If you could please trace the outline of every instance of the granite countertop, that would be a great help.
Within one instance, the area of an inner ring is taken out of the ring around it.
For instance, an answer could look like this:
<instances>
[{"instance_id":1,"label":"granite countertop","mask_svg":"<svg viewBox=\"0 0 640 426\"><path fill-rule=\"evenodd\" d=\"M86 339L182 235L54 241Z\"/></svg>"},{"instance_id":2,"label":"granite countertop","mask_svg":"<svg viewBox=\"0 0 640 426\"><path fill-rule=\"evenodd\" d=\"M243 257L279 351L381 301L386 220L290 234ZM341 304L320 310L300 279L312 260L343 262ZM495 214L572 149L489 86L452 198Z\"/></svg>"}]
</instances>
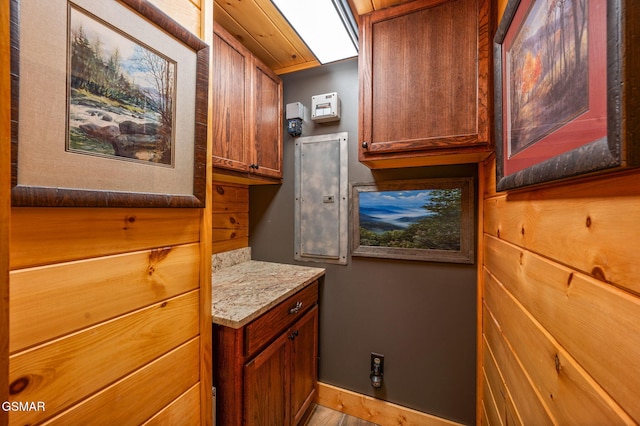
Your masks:
<instances>
[{"instance_id":1,"label":"granite countertop","mask_svg":"<svg viewBox=\"0 0 640 426\"><path fill-rule=\"evenodd\" d=\"M234 328L240 328L290 296L313 282L325 273L325 268L320 268L241 259L239 263L229 266L225 265L218 268L214 268L212 278L212 323Z\"/></svg>"}]
</instances>

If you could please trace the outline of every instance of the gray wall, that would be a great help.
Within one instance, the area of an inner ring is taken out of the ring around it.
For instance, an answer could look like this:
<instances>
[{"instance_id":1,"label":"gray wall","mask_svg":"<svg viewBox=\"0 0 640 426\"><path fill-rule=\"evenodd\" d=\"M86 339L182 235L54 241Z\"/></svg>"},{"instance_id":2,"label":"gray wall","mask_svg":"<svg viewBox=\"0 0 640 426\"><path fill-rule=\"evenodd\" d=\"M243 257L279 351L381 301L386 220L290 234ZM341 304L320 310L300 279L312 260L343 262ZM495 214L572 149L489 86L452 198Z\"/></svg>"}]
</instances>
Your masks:
<instances>
[{"instance_id":1,"label":"gray wall","mask_svg":"<svg viewBox=\"0 0 640 426\"><path fill-rule=\"evenodd\" d=\"M313 263L306 265L326 267L327 272L321 287L320 312L320 381L466 424L475 423L476 309L476 265L466 265L352 257L347 266ZM357 161L358 77L357 60L353 59L283 76L285 104L298 101L311 108L311 96L336 91L342 100L342 117L339 123L316 124L309 121L303 122L303 136L349 131L349 183L432 177L477 176L476 165L429 167L372 171ZM284 144L284 181L282 185L250 187L250 241L253 259L295 264L294 256L294 140L286 134ZM385 354L385 372L383 388L376 390L369 383L370 352ZM389 111L389 119L393 119L393 111Z\"/></svg>"}]
</instances>

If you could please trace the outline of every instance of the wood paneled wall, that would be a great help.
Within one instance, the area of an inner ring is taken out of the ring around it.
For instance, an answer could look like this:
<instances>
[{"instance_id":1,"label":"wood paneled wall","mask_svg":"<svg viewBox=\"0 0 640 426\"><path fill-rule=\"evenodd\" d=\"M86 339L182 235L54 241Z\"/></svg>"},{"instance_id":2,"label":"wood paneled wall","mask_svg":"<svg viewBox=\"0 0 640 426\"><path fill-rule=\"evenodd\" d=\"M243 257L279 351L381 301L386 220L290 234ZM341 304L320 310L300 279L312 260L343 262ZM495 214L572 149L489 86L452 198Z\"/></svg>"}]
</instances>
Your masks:
<instances>
[{"instance_id":1,"label":"wood paneled wall","mask_svg":"<svg viewBox=\"0 0 640 426\"><path fill-rule=\"evenodd\" d=\"M640 316L640 267L638 260L640 225L640 170L604 175L526 190L497 193L495 187L495 159L490 158L481 169L482 217L479 284L480 301L478 423L494 425L513 424L638 424L640 419L640 334L637 329ZM498 0L499 16L504 10L507 0Z\"/></svg>"},{"instance_id":2,"label":"wood paneled wall","mask_svg":"<svg viewBox=\"0 0 640 426\"><path fill-rule=\"evenodd\" d=\"M211 424L211 318L210 313L211 187L208 183L206 209L85 208L11 208L10 245L2 241L2 260L9 259L9 337L2 331L3 343L9 342L9 401L44 403L45 410L9 412L8 424L185 424ZM195 34L210 42L212 35L212 0L151 0L158 6ZM8 198L10 182L3 176L10 163L5 151L9 146L3 133L1 154L2 234L9 228L4 216L4 200ZM8 103L2 90L2 129L7 128ZM2 76L7 75L3 49ZM207 166L209 183L211 178L211 162ZM5 23L5 5L3 1L2 18ZM3 47L7 40L3 25ZM3 393L7 386L1 382Z\"/></svg>"},{"instance_id":3,"label":"wood paneled wall","mask_svg":"<svg viewBox=\"0 0 640 426\"><path fill-rule=\"evenodd\" d=\"M9 308L8 304L9 292L9 256L10 212L10 195L11 175L10 164L11 130L10 120L11 110L10 70L9 21L9 1L3 0L0 4L0 49L0 403L8 400L8 362L9 328ZM0 426L8 423L8 415L6 411L0 410Z\"/></svg>"},{"instance_id":4,"label":"wood paneled wall","mask_svg":"<svg viewBox=\"0 0 640 426\"><path fill-rule=\"evenodd\" d=\"M495 161L491 160L484 166L483 243L484 257L481 280L483 292L482 317L481 419L483 424L634 424L640 422L640 333L637 328L640 317L640 265L637 261L640 244L636 236L640 234L640 172L636 171L511 193L495 193Z\"/></svg>"},{"instance_id":5,"label":"wood paneled wall","mask_svg":"<svg viewBox=\"0 0 640 426\"><path fill-rule=\"evenodd\" d=\"M247 185L213 181L213 193L212 226L213 230L212 239L213 253L219 253L231 250L248 247L249 243L249 190Z\"/></svg>"}]
</instances>

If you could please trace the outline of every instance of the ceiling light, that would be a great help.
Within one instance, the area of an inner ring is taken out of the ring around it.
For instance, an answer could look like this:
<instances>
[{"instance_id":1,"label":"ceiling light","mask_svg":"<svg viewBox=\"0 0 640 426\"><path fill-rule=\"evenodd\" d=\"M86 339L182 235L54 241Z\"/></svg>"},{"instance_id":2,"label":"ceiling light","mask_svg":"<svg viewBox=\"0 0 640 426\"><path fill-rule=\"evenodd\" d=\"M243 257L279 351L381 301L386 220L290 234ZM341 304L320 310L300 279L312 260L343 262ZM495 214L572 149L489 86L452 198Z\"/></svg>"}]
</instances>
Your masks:
<instances>
[{"instance_id":1,"label":"ceiling light","mask_svg":"<svg viewBox=\"0 0 640 426\"><path fill-rule=\"evenodd\" d=\"M345 0L271 0L322 64L357 56L357 25Z\"/></svg>"}]
</instances>

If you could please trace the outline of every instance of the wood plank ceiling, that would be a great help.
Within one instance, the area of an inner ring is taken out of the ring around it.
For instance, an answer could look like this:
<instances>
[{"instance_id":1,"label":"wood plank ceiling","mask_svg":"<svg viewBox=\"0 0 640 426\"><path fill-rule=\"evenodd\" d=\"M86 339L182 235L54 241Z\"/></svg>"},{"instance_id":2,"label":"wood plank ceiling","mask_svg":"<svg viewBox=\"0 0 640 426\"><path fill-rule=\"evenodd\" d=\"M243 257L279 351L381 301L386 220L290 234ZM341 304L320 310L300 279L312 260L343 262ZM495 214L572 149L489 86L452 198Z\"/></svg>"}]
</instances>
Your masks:
<instances>
[{"instance_id":1,"label":"wood plank ceiling","mask_svg":"<svg viewBox=\"0 0 640 426\"><path fill-rule=\"evenodd\" d=\"M214 0L214 20L234 36L263 62L277 73L281 74L319 66L320 64L312 53L275 7L270 0ZM377 10L408 2L413 0L349 0L350 5L356 19L361 15Z\"/></svg>"}]
</instances>

